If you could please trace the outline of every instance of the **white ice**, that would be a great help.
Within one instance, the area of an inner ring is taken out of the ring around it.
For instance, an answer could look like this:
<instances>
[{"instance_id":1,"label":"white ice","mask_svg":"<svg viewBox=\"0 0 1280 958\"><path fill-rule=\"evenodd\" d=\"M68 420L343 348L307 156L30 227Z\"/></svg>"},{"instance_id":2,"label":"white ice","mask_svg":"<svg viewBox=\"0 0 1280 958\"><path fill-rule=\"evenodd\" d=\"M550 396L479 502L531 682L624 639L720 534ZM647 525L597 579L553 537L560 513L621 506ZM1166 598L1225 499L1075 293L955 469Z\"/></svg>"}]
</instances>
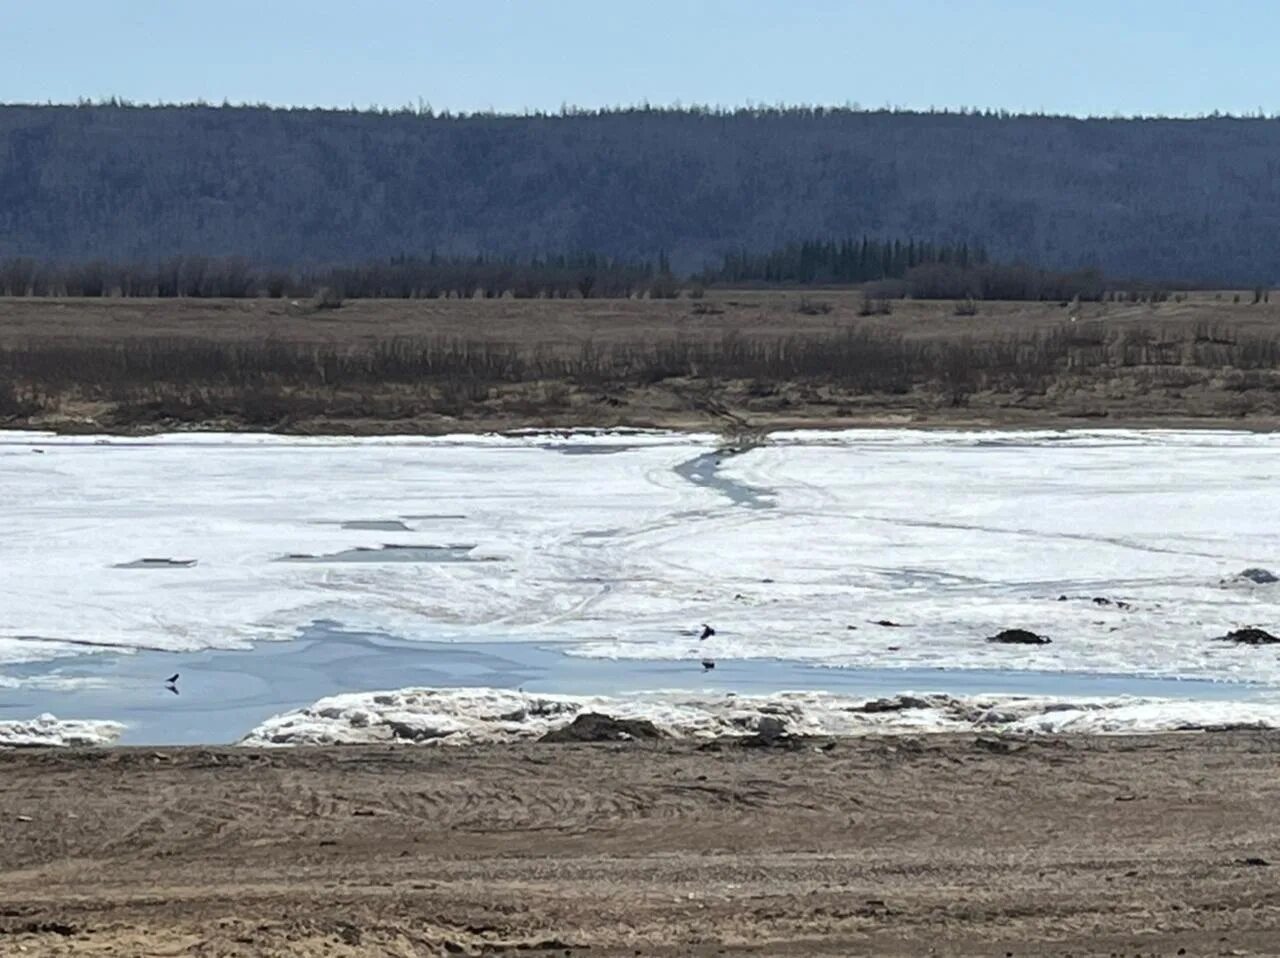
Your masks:
<instances>
[{"instance_id":1,"label":"white ice","mask_svg":"<svg viewBox=\"0 0 1280 958\"><path fill-rule=\"evenodd\" d=\"M242 647L252 641L287 638L317 618L423 639L560 641L573 654L620 658L789 658L836 666L1065 670L1280 682L1280 656L1267 647L1238 647L1212 639L1244 624L1280 631L1280 587L1222 581L1250 565L1280 570L1280 511L1273 502L1280 472L1280 435L1204 431L929 432L893 431L776 434L767 445L723 460L719 478L769 491L769 508L737 506L712 483L688 481L674 467L717 446L713 436L646 432L426 438L339 439L203 434L131 439L12 434L0 437L0 665L97 647L181 649ZM321 555L388 544L475 546L466 563L281 562L290 553ZM1035 647L990 645L984 638L1008 626L1050 635L1053 644ZM161 557L197 560L190 568L119 569L118 564ZM400 520L408 532L342 528L350 520ZM695 638L703 621L718 630L706 643ZM1133 608L1094 604L1093 597L1127 601ZM587 447L608 447L607 454L573 455Z\"/></svg>"},{"instance_id":2,"label":"white ice","mask_svg":"<svg viewBox=\"0 0 1280 958\"><path fill-rule=\"evenodd\" d=\"M1023 696L956 696L908 693L876 701L809 692L786 692L765 696L656 692L618 698L518 693L507 689L475 688L471 689L415 689L332 696L310 706L273 717L252 730L239 744L251 746L279 746L387 743L464 745L536 739L573 721L578 714L596 713L622 719L646 719L670 737L699 738L760 734L851 736L862 735L976 731L1022 734L1051 733L1130 733L1203 730L1227 727L1280 728L1280 703L1202 702L1128 698L1062 700Z\"/></svg>"},{"instance_id":3,"label":"white ice","mask_svg":"<svg viewBox=\"0 0 1280 958\"><path fill-rule=\"evenodd\" d=\"M124 726L116 722L104 721L60 720L49 714L43 714L34 719L15 721L0 721L0 747L65 747L104 746L112 744L123 732Z\"/></svg>"}]
</instances>

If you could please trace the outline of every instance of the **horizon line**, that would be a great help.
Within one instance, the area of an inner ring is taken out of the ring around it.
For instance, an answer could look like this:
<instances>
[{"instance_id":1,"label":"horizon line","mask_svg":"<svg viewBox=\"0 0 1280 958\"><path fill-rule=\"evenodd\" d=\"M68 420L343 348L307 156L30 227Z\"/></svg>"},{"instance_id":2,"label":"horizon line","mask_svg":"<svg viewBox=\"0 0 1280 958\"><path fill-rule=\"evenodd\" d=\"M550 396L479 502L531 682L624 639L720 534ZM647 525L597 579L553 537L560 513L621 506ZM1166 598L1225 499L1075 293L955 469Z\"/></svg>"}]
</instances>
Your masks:
<instances>
[{"instance_id":1,"label":"horizon line","mask_svg":"<svg viewBox=\"0 0 1280 958\"><path fill-rule=\"evenodd\" d=\"M114 95L100 98L82 97L74 101L0 101L0 109L109 109L134 110L197 109L328 113L350 115L411 116L427 119L562 119L648 113L714 117L811 115L902 116L956 116L1006 120L1013 119L1068 120L1083 122L1245 120L1275 120L1280 114L1261 110L1245 113L1216 110L1206 113L1126 113L1098 114L1016 111L998 107L885 105L874 107L847 101L840 104L804 103L747 103L735 105L673 102L669 104L655 104L644 100L633 103L588 107L565 103L554 109L524 107L519 110L488 108L464 109L438 108L420 96L416 102L393 106L374 103L348 106L222 100L216 103L202 98L188 101L142 101Z\"/></svg>"}]
</instances>

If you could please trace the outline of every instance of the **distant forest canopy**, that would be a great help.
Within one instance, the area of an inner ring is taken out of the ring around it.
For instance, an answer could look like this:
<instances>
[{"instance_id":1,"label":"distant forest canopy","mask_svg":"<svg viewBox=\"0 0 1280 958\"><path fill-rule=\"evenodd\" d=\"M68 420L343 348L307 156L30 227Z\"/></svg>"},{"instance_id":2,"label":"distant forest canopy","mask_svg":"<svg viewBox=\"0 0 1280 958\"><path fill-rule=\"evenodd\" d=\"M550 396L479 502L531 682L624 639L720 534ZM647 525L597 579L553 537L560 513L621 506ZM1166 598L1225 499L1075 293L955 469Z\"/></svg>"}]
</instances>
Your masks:
<instances>
[{"instance_id":1,"label":"distant forest canopy","mask_svg":"<svg viewBox=\"0 0 1280 958\"><path fill-rule=\"evenodd\" d=\"M708 282L730 283L754 282L792 284L858 283L887 278L904 278L908 271L925 264L946 264L965 270L988 262L986 250L980 246L971 247L968 243L942 244L914 240L875 240L864 236L859 239L848 237L838 240L811 239L790 243L781 248L761 253L743 250L726 254L720 267L702 272L702 278Z\"/></svg>"},{"instance_id":2,"label":"distant forest canopy","mask_svg":"<svg viewBox=\"0 0 1280 958\"><path fill-rule=\"evenodd\" d=\"M303 298L317 296L336 304L343 298L402 298L406 299L465 298L627 298L635 296L673 297L681 290L664 254L649 262L629 262L591 253L530 257L450 257L433 254L422 256L401 256L358 264L315 267L257 267L244 257L175 256L152 264L95 260L79 263L42 263L30 258L0 259L0 296L75 297Z\"/></svg>"},{"instance_id":3,"label":"distant forest canopy","mask_svg":"<svg viewBox=\"0 0 1280 958\"><path fill-rule=\"evenodd\" d=\"M914 241L846 240L809 240L761 254L729 253L718 268L690 276L676 276L666 254L636 263L590 252L532 257L399 256L359 264L316 267L257 267L244 257L171 257L153 264L93 260L80 263L42 263L30 258L0 259L0 296L69 297L314 298L320 307L338 307L344 298L463 299L476 298L651 298L700 297L708 288L861 285L869 298L1056 300L1165 295L1159 285L1108 280L1097 270L1054 272L1023 265L991 263L982 247Z\"/></svg>"},{"instance_id":4,"label":"distant forest canopy","mask_svg":"<svg viewBox=\"0 0 1280 958\"><path fill-rule=\"evenodd\" d=\"M761 253L817 236L929 237L932 243L983 245L993 263L1025 262L1049 271L1100 270L1106 274L1236 285L1270 284L1280 273L1280 121L1259 117L1096 119L983 112L906 112L829 108L667 109L646 107L519 116L437 113L425 106L365 111L188 106L138 107L118 102L75 106L0 106L0 256L59 262L155 262L173 256L231 258L293 270L325 264L383 262L404 250L437 250L442 257L530 257L551 250L587 249L623 262L638 262L664 249L679 274L711 269L730 253Z\"/></svg>"}]
</instances>

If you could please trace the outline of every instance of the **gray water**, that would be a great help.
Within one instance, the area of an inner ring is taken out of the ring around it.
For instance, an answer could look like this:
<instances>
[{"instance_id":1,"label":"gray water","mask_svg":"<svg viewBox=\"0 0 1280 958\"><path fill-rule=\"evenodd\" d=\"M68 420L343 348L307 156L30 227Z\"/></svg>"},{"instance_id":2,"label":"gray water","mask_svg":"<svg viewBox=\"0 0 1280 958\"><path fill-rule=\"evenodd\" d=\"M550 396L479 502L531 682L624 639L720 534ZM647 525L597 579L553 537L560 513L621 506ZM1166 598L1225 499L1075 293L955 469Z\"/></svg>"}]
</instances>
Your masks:
<instances>
[{"instance_id":1,"label":"gray water","mask_svg":"<svg viewBox=\"0 0 1280 958\"><path fill-rule=\"evenodd\" d=\"M475 544L451 545L406 545L390 543L376 548L370 547L358 547L333 553L316 555L308 554L292 554L280 557L277 561L295 563L325 563L346 562L369 563L405 562L418 563L457 563L483 561L469 556Z\"/></svg>"},{"instance_id":2,"label":"gray water","mask_svg":"<svg viewBox=\"0 0 1280 958\"><path fill-rule=\"evenodd\" d=\"M729 451L713 451L698 456L676 466L674 471L686 480L713 490L725 496L735 505L758 509L774 507L775 490L753 486L732 479L721 474L718 469L724 460L735 453Z\"/></svg>"},{"instance_id":3,"label":"gray water","mask_svg":"<svg viewBox=\"0 0 1280 958\"><path fill-rule=\"evenodd\" d=\"M51 689L27 686L0 691L0 719L50 712L62 718L113 719L129 726L121 743L140 745L230 743L270 716L334 694L418 686L523 688L528 691L610 695L659 689L763 694L783 690L811 690L872 697L907 691L936 691L957 694L1007 693L1070 696L1130 695L1203 699L1244 699L1275 691L1260 686L1113 675L1022 671L914 669L835 669L782 660L726 660L707 673L696 660L620 661L569 656L554 644L531 642L460 643L407 641L386 635L349 631L332 622L316 622L293 641L264 643L249 650L84 655L7 667L6 673L18 679L51 676L89 681L82 687ZM179 672L176 695L165 687L164 678Z\"/></svg>"}]
</instances>

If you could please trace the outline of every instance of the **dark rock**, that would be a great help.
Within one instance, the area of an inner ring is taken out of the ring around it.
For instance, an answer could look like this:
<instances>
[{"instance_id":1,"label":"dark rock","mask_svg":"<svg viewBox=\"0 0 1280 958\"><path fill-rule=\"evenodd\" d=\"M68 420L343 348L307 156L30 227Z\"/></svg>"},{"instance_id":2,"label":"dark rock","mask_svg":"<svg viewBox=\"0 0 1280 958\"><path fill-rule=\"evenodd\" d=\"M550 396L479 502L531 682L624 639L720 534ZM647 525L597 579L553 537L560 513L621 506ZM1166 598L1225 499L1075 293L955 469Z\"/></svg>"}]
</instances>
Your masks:
<instances>
[{"instance_id":1,"label":"dark rock","mask_svg":"<svg viewBox=\"0 0 1280 958\"><path fill-rule=\"evenodd\" d=\"M78 929L74 926L60 921L45 921L41 922L28 922L12 930L17 934L54 934L64 937L69 937L75 935Z\"/></svg>"},{"instance_id":2,"label":"dark rock","mask_svg":"<svg viewBox=\"0 0 1280 958\"><path fill-rule=\"evenodd\" d=\"M755 723L754 734L744 736L738 739L738 744L744 747L771 747L794 748L802 747L806 737L789 734L785 721L773 716L761 716Z\"/></svg>"},{"instance_id":3,"label":"dark rock","mask_svg":"<svg viewBox=\"0 0 1280 958\"><path fill-rule=\"evenodd\" d=\"M926 699L905 695L899 695L891 698L873 699L858 706L849 708L848 711L856 713L879 713L894 712L912 709L922 709L932 707L933 703Z\"/></svg>"},{"instance_id":4,"label":"dark rock","mask_svg":"<svg viewBox=\"0 0 1280 958\"><path fill-rule=\"evenodd\" d=\"M424 742L446 737L452 732L443 732L427 727L418 726L411 723L390 720L386 722L394 738L399 741L416 742Z\"/></svg>"},{"instance_id":5,"label":"dark rock","mask_svg":"<svg viewBox=\"0 0 1280 958\"><path fill-rule=\"evenodd\" d=\"M1018 751L1025 747L1024 743L996 737L980 737L974 740L975 748L999 754L1006 754Z\"/></svg>"},{"instance_id":6,"label":"dark rock","mask_svg":"<svg viewBox=\"0 0 1280 958\"><path fill-rule=\"evenodd\" d=\"M363 938L362 932L360 928L354 925L343 922L339 922L336 931L337 936L344 944L355 946L362 944Z\"/></svg>"},{"instance_id":7,"label":"dark rock","mask_svg":"<svg viewBox=\"0 0 1280 958\"><path fill-rule=\"evenodd\" d=\"M1123 610L1128 610L1132 608L1131 604L1125 601L1116 599L1115 600L1105 597L1093 597L1091 601L1096 606L1102 607L1113 606L1118 609Z\"/></svg>"},{"instance_id":8,"label":"dark rock","mask_svg":"<svg viewBox=\"0 0 1280 958\"><path fill-rule=\"evenodd\" d=\"M1003 630L994 636L988 637L986 641L994 643L1007 644L1040 645L1051 644L1051 639L1023 629L1015 628Z\"/></svg>"},{"instance_id":9,"label":"dark rock","mask_svg":"<svg viewBox=\"0 0 1280 958\"><path fill-rule=\"evenodd\" d=\"M1272 584L1280 581L1280 578L1270 571L1266 569L1253 567L1244 570L1235 578L1247 580L1256 584Z\"/></svg>"},{"instance_id":10,"label":"dark rock","mask_svg":"<svg viewBox=\"0 0 1280 958\"><path fill-rule=\"evenodd\" d=\"M547 732L538 741L546 743L597 742L610 742L659 739L665 736L651 721L640 719L622 719L598 713L584 713L578 715L569 725Z\"/></svg>"},{"instance_id":11,"label":"dark rock","mask_svg":"<svg viewBox=\"0 0 1280 958\"><path fill-rule=\"evenodd\" d=\"M796 751L812 747L810 737L801 735L785 735L774 737L757 735L741 736L737 741L737 746L745 748L766 748Z\"/></svg>"},{"instance_id":12,"label":"dark rock","mask_svg":"<svg viewBox=\"0 0 1280 958\"><path fill-rule=\"evenodd\" d=\"M756 723L756 735L767 738L776 738L784 736L788 733L786 723L781 719L774 716L761 716Z\"/></svg>"},{"instance_id":13,"label":"dark rock","mask_svg":"<svg viewBox=\"0 0 1280 958\"><path fill-rule=\"evenodd\" d=\"M1254 646L1274 644L1280 643L1280 639L1266 631L1255 627L1248 627L1234 630L1223 636L1219 637L1217 641L1225 641Z\"/></svg>"}]
</instances>

